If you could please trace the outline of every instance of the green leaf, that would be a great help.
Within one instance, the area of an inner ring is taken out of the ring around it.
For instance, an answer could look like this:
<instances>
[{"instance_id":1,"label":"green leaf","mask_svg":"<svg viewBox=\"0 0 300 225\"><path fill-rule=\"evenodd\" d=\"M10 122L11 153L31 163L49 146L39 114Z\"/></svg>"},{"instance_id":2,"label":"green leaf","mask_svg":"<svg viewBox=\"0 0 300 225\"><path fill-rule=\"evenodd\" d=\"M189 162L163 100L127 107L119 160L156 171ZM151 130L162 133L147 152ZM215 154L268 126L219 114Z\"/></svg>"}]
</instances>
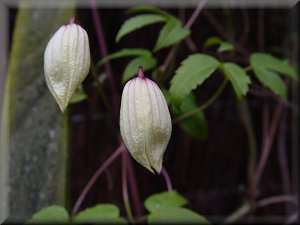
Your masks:
<instances>
[{"instance_id":1,"label":"green leaf","mask_svg":"<svg viewBox=\"0 0 300 225\"><path fill-rule=\"evenodd\" d=\"M101 223L105 222L118 221L120 213L118 207L112 204L99 204L95 206L84 210L80 212L74 217L73 222L76 223Z\"/></svg>"},{"instance_id":2,"label":"green leaf","mask_svg":"<svg viewBox=\"0 0 300 225\"><path fill-rule=\"evenodd\" d=\"M181 23L179 20L175 19L170 19L164 26L161 31L160 30L159 36L153 51L155 52L163 48L165 48L177 43L185 38L190 34L190 30L183 28Z\"/></svg>"},{"instance_id":3,"label":"green leaf","mask_svg":"<svg viewBox=\"0 0 300 225\"><path fill-rule=\"evenodd\" d=\"M144 203L145 204L145 208L150 212L155 212L170 208L175 208L180 207L187 204L187 200L185 199L175 191L171 191L173 192L164 192L152 195L147 198Z\"/></svg>"},{"instance_id":4,"label":"green leaf","mask_svg":"<svg viewBox=\"0 0 300 225\"><path fill-rule=\"evenodd\" d=\"M228 42L221 42L219 47L218 50L219 53L224 52L232 51L234 48L233 44L232 44Z\"/></svg>"},{"instance_id":5,"label":"green leaf","mask_svg":"<svg viewBox=\"0 0 300 225\"><path fill-rule=\"evenodd\" d=\"M50 224L57 223L66 223L69 221L69 217L68 213L64 207L56 205L52 205L52 206L47 207L40 210L34 214L32 216L26 223L27 224L47 224L52 223Z\"/></svg>"},{"instance_id":6,"label":"green leaf","mask_svg":"<svg viewBox=\"0 0 300 225\"><path fill-rule=\"evenodd\" d=\"M87 96L82 87L82 85L80 85L74 93L69 103L72 104L74 104L82 101L88 98L87 97Z\"/></svg>"},{"instance_id":7,"label":"green leaf","mask_svg":"<svg viewBox=\"0 0 300 225\"><path fill-rule=\"evenodd\" d=\"M165 209L155 212L152 213L147 216L147 220L149 224L165 224L163 223L172 224L211 224L206 218L198 214L197 213L185 208L165 208Z\"/></svg>"},{"instance_id":8,"label":"green leaf","mask_svg":"<svg viewBox=\"0 0 300 225\"><path fill-rule=\"evenodd\" d=\"M157 62L155 58L143 56L142 57L138 57L130 61L126 67L122 76L122 84L123 84L132 77L137 74L138 68L139 66L143 66L143 70L146 71L151 69L155 67Z\"/></svg>"},{"instance_id":9,"label":"green leaf","mask_svg":"<svg viewBox=\"0 0 300 225\"><path fill-rule=\"evenodd\" d=\"M226 63L223 65L223 69L224 73L228 79L229 79L238 98L238 99L242 99L242 97L246 95L249 89L248 85L252 82L245 72L243 68L242 68L236 64L232 63Z\"/></svg>"},{"instance_id":10,"label":"green leaf","mask_svg":"<svg viewBox=\"0 0 300 225\"><path fill-rule=\"evenodd\" d=\"M144 15L139 15L131 18L125 21L121 27L116 37L116 42L120 42L118 41L124 36L138 29L155 23L162 22L166 21L166 18L163 16L155 14L146 14Z\"/></svg>"},{"instance_id":11,"label":"green leaf","mask_svg":"<svg viewBox=\"0 0 300 225\"><path fill-rule=\"evenodd\" d=\"M167 89L163 88L161 88L162 94L163 92L164 98L165 98L168 105L172 102L172 97L170 93L169 93Z\"/></svg>"},{"instance_id":12,"label":"green leaf","mask_svg":"<svg viewBox=\"0 0 300 225\"><path fill-rule=\"evenodd\" d=\"M98 62L96 66L97 68L104 64L106 62L110 60L126 57L139 56L147 56L151 57L152 54L151 53L149 50L137 48L128 49L124 48L126 49L122 49L103 58L103 59Z\"/></svg>"},{"instance_id":13,"label":"green leaf","mask_svg":"<svg viewBox=\"0 0 300 225\"><path fill-rule=\"evenodd\" d=\"M276 73L270 70L260 67L253 67L254 72L260 82L271 90L276 94L280 96L284 99L287 99L287 89L285 84L280 76Z\"/></svg>"},{"instance_id":14,"label":"green leaf","mask_svg":"<svg viewBox=\"0 0 300 225\"><path fill-rule=\"evenodd\" d=\"M261 68L274 71L280 73L289 77L295 80L298 80L298 76L296 71L294 67L286 61L285 60L281 60L269 54L261 53L253 53L250 58L250 62L252 67L255 68Z\"/></svg>"},{"instance_id":15,"label":"green leaf","mask_svg":"<svg viewBox=\"0 0 300 225\"><path fill-rule=\"evenodd\" d=\"M192 137L198 139L206 139L208 136L208 128L206 118L204 113L203 112L199 112L195 114L195 115L188 118L179 123L179 125L183 131ZM179 109L173 103L171 108L173 113L177 116L179 116L186 113L191 111L198 107L194 96L192 93L188 95L183 99Z\"/></svg>"},{"instance_id":16,"label":"green leaf","mask_svg":"<svg viewBox=\"0 0 300 225\"><path fill-rule=\"evenodd\" d=\"M127 13L145 12L149 12L162 15L163 16L167 18L174 18L174 16L165 11L158 8L157 8L150 6L135 6L137 7L133 7L127 10Z\"/></svg>"},{"instance_id":17,"label":"green leaf","mask_svg":"<svg viewBox=\"0 0 300 225\"><path fill-rule=\"evenodd\" d=\"M204 44L203 49L206 49L212 46L219 45L223 42L222 41L219 37L215 36L213 36L208 38L207 38Z\"/></svg>"},{"instance_id":18,"label":"green leaf","mask_svg":"<svg viewBox=\"0 0 300 225\"><path fill-rule=\"evenodd\" d=\"M200 54L193 54L183 61L182 60L181 66L177 69L173 78L171 81L170 93L176 102L179 102L187 95L199 85L200 85L216 70L219 65L219 61L212 57L208 55Z\"/></svg>"}]
</instances>

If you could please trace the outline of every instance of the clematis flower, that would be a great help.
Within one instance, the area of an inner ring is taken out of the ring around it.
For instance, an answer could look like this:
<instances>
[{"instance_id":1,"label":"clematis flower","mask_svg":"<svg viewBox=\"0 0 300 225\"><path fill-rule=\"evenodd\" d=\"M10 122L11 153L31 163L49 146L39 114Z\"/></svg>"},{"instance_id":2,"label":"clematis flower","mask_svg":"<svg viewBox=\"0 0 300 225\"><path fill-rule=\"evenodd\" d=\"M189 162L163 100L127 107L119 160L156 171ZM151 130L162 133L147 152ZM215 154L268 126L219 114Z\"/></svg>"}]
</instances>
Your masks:
<instances>
[{"instance_id":1,"label":"clematis flower","mask_svg":"<svg viewBox=\"0 0 300 225\"><path fill-rule=\"evenodd\" d=\"M90 53L88 36L85 30L81 26L74 23L74 18L71 18L70 23L62 26L56 31L47 44L44 55L44 69L47 86L58 104L62 112L64 112L71 98L77 87L86 77L90 68Z\"/></svg>"},{"instance_id":2,"label":"clematis flower","mask_svg":"<svg viewBox=\"0 0 300 225\"><path fill-rule=\"evenodd\" d=\"M139 67L138 72L138 77L132 79L127 82L123 90L121 103L120 116L120 127L123 140L134 159L146 168L153 173L160 173L162 166L163 156L170 138L172 129L171 118L166 101L161 91L155 82L145 77L144 76L142 67Z\"/></svg>"}]
</instances>

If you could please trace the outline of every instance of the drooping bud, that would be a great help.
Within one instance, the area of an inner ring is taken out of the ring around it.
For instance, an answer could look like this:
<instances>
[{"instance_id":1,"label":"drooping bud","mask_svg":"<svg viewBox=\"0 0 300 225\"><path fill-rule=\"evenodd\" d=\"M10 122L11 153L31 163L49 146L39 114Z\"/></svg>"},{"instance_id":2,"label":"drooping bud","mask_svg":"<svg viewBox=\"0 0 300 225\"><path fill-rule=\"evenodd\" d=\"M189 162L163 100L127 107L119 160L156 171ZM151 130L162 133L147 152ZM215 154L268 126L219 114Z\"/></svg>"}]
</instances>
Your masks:
<instances>
[{"instance_id":1,"label":"drooping bud","mask_svg":"<svg viewBox=\"0 0 300 225\"><path fill-rule=\"evenodd\" d=\"M154 170L159 173L160 173L162 166L163 156L170 138L172 129L172 125L170 115L166 101L161 91L155 82L145 77L143 73L142 67L139 66L138 77L132 79L127 82L123 90L122 97L120 115L120 128L122 137L129 151L134 159L154 174Z\"/></svg>"},{"instance_id":2,"label":"drooping bud","mask_svg":"<svg viewBox=\"0 0 300 225\"><path fill-rule=\"evenodd\" d=\"M61 109L64 112L70 100L78 85L84 80L88 73L90 68L90 52L88 36L85 30L81 26L74 23L74 18L71 18L69 25L64 25L59 28L49 41L46 47L44 55L44 69L47 86Z\"/></svg>"}]
</instances>

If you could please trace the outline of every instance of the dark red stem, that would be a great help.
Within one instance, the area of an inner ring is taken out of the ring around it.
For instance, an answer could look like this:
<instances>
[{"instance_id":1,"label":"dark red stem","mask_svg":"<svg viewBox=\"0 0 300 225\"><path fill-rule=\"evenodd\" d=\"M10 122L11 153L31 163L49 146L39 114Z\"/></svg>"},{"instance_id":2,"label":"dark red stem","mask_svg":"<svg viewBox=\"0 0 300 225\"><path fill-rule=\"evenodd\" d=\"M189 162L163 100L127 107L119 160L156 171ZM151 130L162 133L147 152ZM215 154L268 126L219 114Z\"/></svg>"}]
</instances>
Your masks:
<instances>
[{"instance_id":1,"label":"dark red stem","mask_svg":"<svg viewBox=\"0 0 300 225\"><path fill-rule=\"evenodd\" d=\"M104 34L101 21L101 18L97 9L95 0L90 0L93 18L93 19L97 36L100 49L101 55L103 58L107 56L108 55L108 51L106 45ZM118 118L118 105L117 90L115 86L115 83L113 74L110 62L106 61L104 65L104 66L109 78L110 88L111 86L112 101L114 112L115 119L116 118Z\"/></svg>"},{"instance_id":2,"label":"dark red stem","mask_svg":"<svg viewBox=\"0 0 300 225\"><path fill-rule=\"evenodd\" d=\"M144 67L140 66L138 68L138 77L142 79L146 78L144 76L143 68Z\"/></svg>"},{"instance_id":3,"label":"dark red stem","mask_svg":"<svg viewBox=\"0 0 300 225\"><path fill-rule=\"evenodd\" d=\"M125 150L125 145L123 144L121 144L114 153L110 155L108 159L98 168L96 172L91 178L81 193L75 204L73 208L72 213L73 216L77 213L80 206L87 194L90 190L93 185L94 185L96 181L99 177L112 162Z\"/></svg>"}]
</instances>

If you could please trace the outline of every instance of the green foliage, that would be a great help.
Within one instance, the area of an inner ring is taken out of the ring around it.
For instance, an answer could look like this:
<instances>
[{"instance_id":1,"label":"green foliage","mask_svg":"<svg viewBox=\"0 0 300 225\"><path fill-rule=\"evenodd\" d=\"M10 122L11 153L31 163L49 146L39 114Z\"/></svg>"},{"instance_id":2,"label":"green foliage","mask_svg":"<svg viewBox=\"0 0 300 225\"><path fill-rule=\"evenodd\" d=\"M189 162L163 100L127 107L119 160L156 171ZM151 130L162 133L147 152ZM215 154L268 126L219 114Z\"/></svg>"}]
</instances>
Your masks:
<instances>
[{"instance_id":1,"label":"green foliage","mask_svg":"<svg viewBox=\"0 0 300 225\"><path fill-rule=\"evenodd\" d=\"M177 43L185 38L190 34L190 30L183 28L180 20L168 13L162 10L152 7L142 6L138 6L140 7L135 7L128 10L128 12L139 12L144 11L153 13L155 14L150 14L140 15L133 17L125 21L119 31L116 37L116 43L124 36L136 30L145 26L160 22L164 22L166 23L160 32L156 43L153 51L155 52L163 48L165 48Z\"/></svg>"},{"instance_id":2,"label":"green foliage","mask_svg":"<svg viewBox=\"0 0 300 225\"><path fill-rule=\"evenodd\" d=\"M218 45L219 46L217 50L219 53L224 52L226 52L234 50L234 45L233 47L232 43L222 41L219 37L214 36L212 37L207 38L204 44L204 47L202 48L206 49L212 46Z\"/></svg>"},{"instance_id":3,"label":"green foliage","mask_svg":"<svg viewBox=\"0 0 300 225\"><path fill-rule=\"evenodd\" d=\"M231 43L227 42L221 42L220 47L219 45L218 51L219 53L224 52L228 52L234 50L234 47Z\"/></svg>"},{"instance_id":4,"label":"green foliage","mask_svg":"<svg viewBox=\"0 0 300 225\"><path fill-rule=\"evenodd\" d=\"M175 191L171 191L173 192L164 192L156 194L154 194L150 196L146 199L144 204L146 209L150 212L155 212L170 208L183 206L187 204L187 200L185 199Z\"/></svg>"},{"instance_id":5,"label":"green foliage","mask_svg":"<svg viewBox=\"0 0 300 225\"><path fill-rule=\"evenodd\" d=\"M65 208L61 206L54 205L44 208L32 215L32 217L25 224L51 224L55 223L64 224L68 224L81 223L79 224L88 223L100 223L127 224L127 221L123 218L120 217L120 212L117 206L110 204L98 204L98 205L88 208L78 213L74 218L70 218L69 214Z\"/></svg>"},{"instance_id":6,"label":"green foliage","mask_svg":"<svg viewBox=\"0 0 300 225\"><path fill-rule=\"evenodd\" d=\"M127 10L128 13L146 12L155 13L155 14L159 14L166 17L167 18L172 18L170 17L174 18L174 16L165 11L155 7L149 6L135 6L137 7L133 7Z\"/></svg>"},{"instance_id":7,"label":"green foliage","mask_svg":"<svg viewBox=\"0 0 300 225\"><path fill-rule=\"evenodd\" d=\"M140 15L133 17L129 19L124 22L116 37L116 42L120 42L118 41L124 36L140 28L156 23L160 22L164 22L166 19L165 17L160 15L154 14L147 14L143 15Z\"/></svg>"},{"instance_id":8,"label":"green foliage","mask_svg":"<svg viewBox=\"0 0 300 225\"><path fill-rule=\"evenodd\" d=\"M118 208L114 205L110 204L99 204L97 205L92 207L84 210L80 212L74 217L72 221L75 223L110 223L115 222L119 223L123 221L124 224L127 221L119 217L120 216L120 212Z\"/></svg>"},{"instance_id":9,"label":"green foliage","mask_svg":"<svg viewBox=\"0 0 300 225\"><path fill-rule=\"evenodd\" d=\"M74 104L82 101L88 98L87 97L87 96L83 89L82 85L79 85L75 92L74 93L69 103L70 104Z\"/></svg>"},{"instance_id":10,"label":"green foliage","mask_svg":"<svg viewBox=\"0 0 300 225\"><path fill-rule=\"evenodd\" d=\"M209 221L202 216L188 209L181 207L188 203L187 200L180 195L175 191L170 192L164 192L152 195L148 197L145 201L145 208L151 213L147 216L147 220L149 224L165 223L183 223L185 224L190 223L209 224Z\"/></svg>"},{"instance_id":11,"label":"green foliage","mask_svg":"<svg viewBox=\"0 0 300 225\"><path fill-rule=\"evenodd\" d=\"M208 135L208 127L206 118L204 113L200 111L194 115L180 122L179 125L183 131L192 137L198 139L207 139ZM179 108L174 104L171 105L172 112L176 115L174 116L180 116L197 108L198 106L195 99L194 95L191 93L188 95L183 99L181 104Z\"/></svg>"},{"instance_id":12,"label":"green foliage","mask_svg":"<svg viewBox=\"0 0 300 225\"><path fill-rule=\"evenodd\" d=\"M219 66L219 61L211 56L202 54L194 54L191 55L181 63L181 65L176 71L171 82L170 92L173 98L177 104L187 95L198 86L202 84Z\"/></svg>"},{"instance_id":13,"label":"green foliage","mask_svg":"<svg viewBox=\"0 0 300 225\"><path fill-rule=\"evenodd\" d=\"M68 213L64 207L56 205L54 205L44 208L32 215L31 219L30 219L25 223L28 224L38 224L57 223L66 223L69 221L69 217Z\"/></svg>"},{"instance_id":14,"label":"green foliage","mask_svg":"<svg viewBox=\"0 0 300 225\"><path fill-rule=\"evenodd\" d=\"M282 79L278 73L281 73L295 80L299 80L298 79L295 69L289 64L286 61L280 60L268 54L262 53L253 53L250 58L250 62L254 72L256 76L261 83L267 87L276 94L280 96L284 99L287 99L287 91L286 86Z\"/></svg>"},{"instance_id":15,"label":"green foliage","mask_svg":"<svg viewBox=\"0 0 300 225\"><path fill-rule=\"evenodd\" d=\"M223 68L224 73L230 81L236 94L238 98L238 99L242 99L242 97L246 95L248 91L249 87L248 86L251 82L250 78L248 77L243 68L234 63L224 63L222 68Z\"/></svg>"},{"instance_id":16,"label":"green foliage","mask_svg":"<svg viewBox=\"0 0 300 225\"><path fill-rule=\"evenodd\" d=\"M152 54L151 53L149 50L138 48L134 48L130 49L128 48L124 48L126 49L122 49L107 56L102 59L97 63L96 67L100 67L102 65L106 62L110 60L117 59L125 57L142 56L146 56L151 57Z\"/></svg>"},{"instance_id":17,"label":"green foliage","mask_svg":"<svg viewBox=\"0 0 300 225\"><path fill-rule=\"evenodd\" d=\"M122 82L123 84L132 77L137 74L137 69L139 66L143 66L144 71L150 70L151 69L155 67L157 63L156 59L151 56L140 56L130 61L127 65L122 76Z\"/></svg>"},{"instance_id":18,"label":"green foliage","mask_svg":"<svg viewBox=\"0 0 300 225\"><path fill-rule=\"evenodd\" d=\"M172 224L191 224L189 223L196 224L210 224L210 222L204 217L188 209L184 208L176 208L172 207L174 208L167 208L163 210L152 213L148 215L147 220L149 224L165 224L163 223Z\"/></svg>"},{"instance_id":19,"label":"green foliage","mask_svg":"<svg viewBox=\"0 0 300 225\"><path fill-rule=\"evenodd\" d=\"M178 19L170 18L172 19L169 19L160 32L159 35L158 39L154 48L154 52L155 52L163 48L165 48L177 43L185 38L190 34L190 30L183 28L182 24L181 23Z\"/></svg>"},{"instance_id":20,"label":"green foliage","mask_svg":"<svg viewBox=\"0 0 300 225\"><path fill-rule=\"evenodd\" d=\"M285 60L281 60L269 54L263 53L252 53L250 57L250 62L253 69L257 68L261 69L270 70L287 76L293 79L294 80L298 80L298 76L296 71L294 67Z\"/></svg>"}]
</instances>

